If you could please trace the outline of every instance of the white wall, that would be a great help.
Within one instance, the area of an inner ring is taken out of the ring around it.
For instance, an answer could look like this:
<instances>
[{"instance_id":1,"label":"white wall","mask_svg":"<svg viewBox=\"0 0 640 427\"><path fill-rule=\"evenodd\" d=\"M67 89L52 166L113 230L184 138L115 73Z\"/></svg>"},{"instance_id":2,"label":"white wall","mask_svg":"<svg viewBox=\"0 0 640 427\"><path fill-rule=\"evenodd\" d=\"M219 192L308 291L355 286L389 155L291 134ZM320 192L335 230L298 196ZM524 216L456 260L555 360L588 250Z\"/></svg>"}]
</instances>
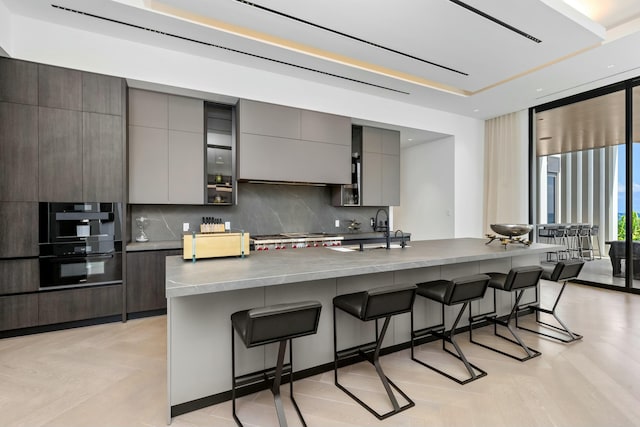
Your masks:
<instances>
[{"instance_id":1,"label":"white wall","mask_svg":"<svg viewBox=\"0 0 640 427\"><path fill-rule=\"evenodd\" d=\"M0 56L10 56L12 52L11 45L11 41L12 23L11 14L2 1L0 1Z\"/></svg>"},{"instance_id":2,"label":"white wall","mask_svg":"<svg viewBox=\"0 0 640 427\"><path fill-rule=\"evenodd\" d=\"M422 240L446 238L451 238L455 236L455 166L454 162L455 148L455 142L453 137L447 137L439 140L420 144L405 148L401 151L401 206L393 209L394 221L394 227L412 232L412 240Z\"/></svg>"},{"instance_id":3,"label":"white wall","mask_svg":"<svg viewBox=\"0 0 640 427\"><path fill-rule=\"evenodd\" d=\"M386 99L372 95L298 79L167 49L163 49L129 41L43 22L15 15L13 19L13 57L21 59L112 75L211 93L251 99L334 113L356 118L433 131L451 135L454 139L455 175L454 180L455 236L482 236L483 156L483 121L450 113ZM211 55L229 55L212 47Z\"/></svg>"}]
</instances>

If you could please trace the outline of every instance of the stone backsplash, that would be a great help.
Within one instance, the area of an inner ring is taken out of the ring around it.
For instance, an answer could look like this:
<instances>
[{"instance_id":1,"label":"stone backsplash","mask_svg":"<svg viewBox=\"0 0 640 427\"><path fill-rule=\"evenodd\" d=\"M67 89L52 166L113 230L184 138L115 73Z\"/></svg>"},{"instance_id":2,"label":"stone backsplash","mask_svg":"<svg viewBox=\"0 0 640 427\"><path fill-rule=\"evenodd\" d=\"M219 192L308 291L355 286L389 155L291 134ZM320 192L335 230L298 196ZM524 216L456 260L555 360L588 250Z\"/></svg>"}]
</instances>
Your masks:
<instances>
[{"instance_id":1,"label":"stone backsplash","mask_svg":"<svg viewBox=\"0 0 640 427\"><path fill-rule=\"evenodd\" d=\"M334 207L331 203L331 188L323 186L287 185L248 183L240 183L238 189L238 203L234 206L159 205L130 205L131 231L132 241L138 233L134 218L142 216L149 218L149 224L145 231L151 241L181 240L183 223L190 223L190 231L198 231L203 216L221 218L225 221L230 221L232 229L241 229L254 235L273 234L284 232L314 232L347 233L352 220L362 223L359 230L367 232L371 231L370 218L375 216L378 207ZM340 227L335 227L335 220L340 220Z\"/></svg>"}]
</instances>

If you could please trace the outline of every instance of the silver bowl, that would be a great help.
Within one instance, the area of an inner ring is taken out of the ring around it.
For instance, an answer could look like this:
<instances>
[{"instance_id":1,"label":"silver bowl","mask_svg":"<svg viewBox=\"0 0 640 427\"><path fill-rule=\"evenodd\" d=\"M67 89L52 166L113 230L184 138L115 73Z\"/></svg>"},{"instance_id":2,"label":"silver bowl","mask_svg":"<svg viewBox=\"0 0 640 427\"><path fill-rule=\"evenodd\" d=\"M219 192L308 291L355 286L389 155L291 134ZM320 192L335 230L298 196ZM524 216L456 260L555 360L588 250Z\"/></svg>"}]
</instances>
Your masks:
<instances>
[{"instance_id":1,"label":"silver bowl","mask_svg":"<svg viewBox=\"0 0 640 427\"><path fill-rule=\"evenodd\" d=\"M490 226L493 231L500 235L508 237L513 237L525 235L529 233L533 228L533 226L528 224L491 224Z\"/></svg>"}]
</instances>

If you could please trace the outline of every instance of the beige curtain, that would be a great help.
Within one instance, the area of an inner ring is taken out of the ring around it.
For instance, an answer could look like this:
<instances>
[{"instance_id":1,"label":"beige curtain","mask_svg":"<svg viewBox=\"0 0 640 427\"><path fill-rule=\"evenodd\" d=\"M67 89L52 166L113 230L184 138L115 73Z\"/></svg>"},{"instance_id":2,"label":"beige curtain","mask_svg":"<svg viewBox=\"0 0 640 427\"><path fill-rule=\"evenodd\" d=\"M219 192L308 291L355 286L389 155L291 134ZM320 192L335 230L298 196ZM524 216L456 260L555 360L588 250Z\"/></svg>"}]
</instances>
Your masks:
<instances>
[{"instance_id":1,"label":"beige curtain","mask_svg":"<svg viewBox=\"0 0 640 427\"><path fill-rule=\"evenodd\" d=\"M495 223L515 224L528 223L528 155L527 120L526 111L522 111L487 120L485 124L485 186L484 221L486 233L491 233L490 224Z\"/></svg>"}]
</instances>

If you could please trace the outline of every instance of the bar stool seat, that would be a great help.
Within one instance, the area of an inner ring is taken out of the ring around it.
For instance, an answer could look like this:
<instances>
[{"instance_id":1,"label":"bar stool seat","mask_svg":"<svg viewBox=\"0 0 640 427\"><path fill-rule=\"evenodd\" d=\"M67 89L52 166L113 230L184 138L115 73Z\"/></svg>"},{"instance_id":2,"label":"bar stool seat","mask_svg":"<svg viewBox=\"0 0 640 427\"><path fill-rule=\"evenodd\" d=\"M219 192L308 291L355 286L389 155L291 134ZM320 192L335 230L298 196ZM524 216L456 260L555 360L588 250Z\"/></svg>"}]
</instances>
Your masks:
<instances>
[{"instance_id":1,"label":"bar stool seat","mask_svg":"<svg viewBox=\"0 0 640 427\"><path fill-rule=\"evenodd\" d=\"M465 384L488 375L485 371L469 362L455 340L455 335L458 323L470 302L484 297L490 279L488 275L481 274L462 277L451 280L436 280L417 284L417 295L438 302L442 304L441 324L415 331L414 326L414 310L412 310L411 325L411 359L436 372L461 384ZM414 353L415 339L432 334L442 339L442 349L462 362L469 373L469 377L465 379L459 379L415 357ZM449 333L445 333L445 306L457 305L462 304ZM445 347L446 342L453 344L456 354Z\"/></svg>"},{"instance_id":2,"label":"bar stool seat","mask_svg":"<svg viewBox=\"0 0 640 427\"><path fill-rule=\"evenodd\" d=\"M381 287L365 291L336 296L333 300L334 348L334 384L380 420L384 419L414 406L414 402L384 374L379 361L380 349L392 316L410 312L412 308L416 292L416 285L398 285ZM373 364L394 409L384 413L379 413L338 382L338 362L357 355ZM338 351L337 335L336 312L339 309L362 321L376 320L375 341ZM391 386L408 402L404 405L400 406ZM385 318L381 331L379 333L377 319Z\"/></svg>"},{"instance_id":3,"label":"bar stool seat","mask_svg":"<svg viewBox=\"0 0 640 427\"><path fill-rule=\"evenodd\" d=\"M533 332L565 343L569 343L583 338L583 336L570 330L560 318L556 315L556 309L565 289L567 282L576 279L579 275L586 261L577 259L558 262L555 266L545 266L541 278L547 280L557 282L563 282L560 290L553 304L551 309L541 307L539 303L527 305L527 307L535 311L536 317L536 322L542 326L559 332L562 336L553 335L544 333L538 330L529 329L518 325L518 321L517 316L515 324L517 328ZM544 313L552 315L561 327L544 322L540 320L540 313Z\"/></svg>"},{"instance_id":4,"label":"bar stool seat","mask_svg":"<svg viewBox=\"0 0 640 427\"><path fill-rule=\"evenodd\" d=\"M543 271L542 266L536 265L534 266L527 266L515 267L510 270L508 274L491 272L493 273L486 273L490 276L489 285L494 291L494 309L493 313L486 313L476 316L470 315L470 322L469 333L471 342L488 349L523 362L530 359L542 355L539 351L529 347L524 343L511 324L512 319L516 316L520 305L520 301L526 289L537 286ZM493 323L494 327L494 335L519 346L526 353L523 358L476 341L473 338L473 324L479 320L484 320ZM496 308L496 290L508 292L515 292L516 296L515 302L509 314L505 320L498 319L495 312ZM504 327L511 333L513 339L505 336L498 333L497 328L498 324Z\"/></svg>"},{"instance_id":5,"label":"bar stool seat","mask_svg":"<svg viewBox=\"0 0 640 427\"><path fill-rule=\"evenodd\" d=\"M238 425L243 426L236 413L236 391L239 386L245 386L264 381L271 385L271 389L280 426L286 426L287 424L280 396L280 386L283 375L289 375L290 393L290 398L302 424L306 426L303 416L294 398L293 389L293 372L292 339L317 333L321 309L321 303L314 301L299 302L280 304L240 311L233 313L231 317L232 328L231 333L232 357L232 415ZM236 377L235 370L235 330L247 348L279 342L279 350L275 368L268 369ZM287 341L289 342L289 364L284 364Z\"/></svg>"}]
</instances>

